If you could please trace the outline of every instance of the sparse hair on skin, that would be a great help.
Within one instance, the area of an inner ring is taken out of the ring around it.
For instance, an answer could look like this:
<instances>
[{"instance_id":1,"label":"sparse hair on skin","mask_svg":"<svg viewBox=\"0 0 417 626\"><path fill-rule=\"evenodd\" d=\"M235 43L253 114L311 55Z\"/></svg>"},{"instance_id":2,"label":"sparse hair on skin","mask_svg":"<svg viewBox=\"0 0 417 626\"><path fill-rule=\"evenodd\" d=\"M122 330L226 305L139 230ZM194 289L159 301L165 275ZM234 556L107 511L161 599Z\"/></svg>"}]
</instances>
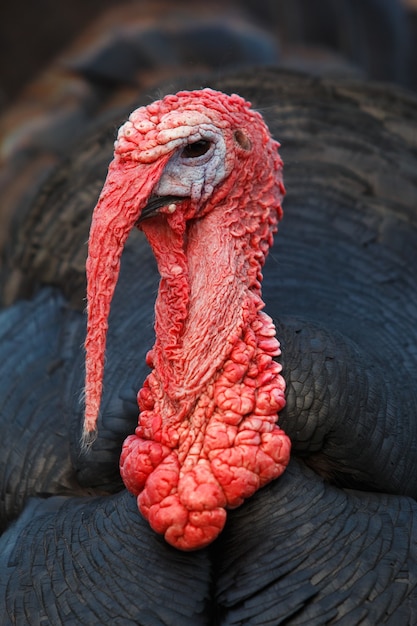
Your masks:
<instances>
[{"instance_id":1,"label":"sparse hair on skin","mask_svg":"<svg viewBox=\"0 0 417 626\"><path fill-rule=\"evenodd\" d=\"M80 446L80 455L88 454L92 446L96 440L98 436L98 431L97 427L95 430L88 432L83 424L82 432L79 440ZM85 399L86 395L84 387L80 392L78 401L80 406L85 407Z\"/></svg>"},{"instance_id":2,"label":"sparse hair on skin","mask_svg":"<svg viewBox=\"0 0 417 626\"><path fill-rule=\"evenodd\" d=\"M98 435L97 429L90 432L84 428L80 440L80 446L81 454L85 454L89 452L92 446L96 440Z\"/></svg>"}]
</instances>

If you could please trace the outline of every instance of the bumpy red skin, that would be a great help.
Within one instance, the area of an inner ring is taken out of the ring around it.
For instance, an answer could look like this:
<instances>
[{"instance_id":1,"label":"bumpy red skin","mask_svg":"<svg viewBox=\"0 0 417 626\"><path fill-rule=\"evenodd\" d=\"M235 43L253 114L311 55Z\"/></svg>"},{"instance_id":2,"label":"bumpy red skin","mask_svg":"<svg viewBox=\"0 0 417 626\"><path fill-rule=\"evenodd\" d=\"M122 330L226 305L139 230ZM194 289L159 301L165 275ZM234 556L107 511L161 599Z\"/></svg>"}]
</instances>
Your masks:
<instances>
[{"instance_id":1,"label":"bumpy red skin","mask_svg":"<svg viewBox=\"0 0 417 626\"><path fill-rule=\"evenodd\" d=\"M159 134L169 124L182 130L187 110L194 124L200 114L221 131L226 147L223 181L208 193L180 202L174 212L144 221L142 226L157 259L161 282L155 309L156 342L146 361L152 370L138 396L140 415L138 428L124 443L120 465L125 486L138 497L138 507L156 531L163 534L169 543L185 551L200 548L215 540L225 524L226 509L238 506L258 489L281 474L289 461L290 440L277 425L278 413L284 406L285 383L273 358L280 353L273 322L262 310L261 269L282 212L280 202L284 192L277 148L259 114L253 112L241 98L205 90L168 97L136 113L136 119L120 132L113 163L95 214L90 239L89 282L97 280L89 307L90 326L86 345L95 362L95 368L85 387L93 394L89 415L93 427L100 395L95 380L101 385L101 366L111 288L117 277L119 253L130 227L139 216L171 153ZM140 172L145 190L138 194L137 182L125 183L134 162L137 176L138 163L149 170L147 178ZM129 209L135 197L138 211L122 209L114 199L121 190ZM104 253L110 237L114 237L114 221L120 227L110 255ZM136 184L136 195L130 191ZM175 136L168 131L169 141Z\"/></svg>"},{"instance_id":2,"label":"bumpy red skin","mask_svg":"<svg viewBox=\"0 0 417 626\"><path fill-rule=\"evenodd\" d=\"M217 373L195 402L185 400L180 404L170 401L163 392L160 377L155 369L149 376L138 396L141 415L136 434L129 437L124 444L121 460L122 475L127 488L138 496L139 508L155 530L165 535L166 540L174 546L188 550L201 547L211 542L223 528L226 517L225 507L237 507L263 485L280 475L288 462L289 440L276 425L277 413L284 405L284 388L279 365L271 358L280 352L278 342L271 335L273 328L270 318L265 315L252 316L248 310L248 317L252 318L233 347L221 371Z\"/></svg>"}]
</instances>

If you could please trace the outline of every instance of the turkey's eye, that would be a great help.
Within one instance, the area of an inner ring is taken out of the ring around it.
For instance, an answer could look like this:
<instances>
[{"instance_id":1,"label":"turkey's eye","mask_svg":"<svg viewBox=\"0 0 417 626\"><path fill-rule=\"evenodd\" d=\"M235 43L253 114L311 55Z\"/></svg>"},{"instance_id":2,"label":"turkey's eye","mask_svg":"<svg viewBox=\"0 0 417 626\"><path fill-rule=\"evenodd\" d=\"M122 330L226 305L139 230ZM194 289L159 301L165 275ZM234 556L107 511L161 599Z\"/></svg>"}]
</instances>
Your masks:
<instances>
[{"instance_id":1,"label":"turkey's eye","mask_svg":"<svg viewBox=\"0 0 417 626\"><path fill-rule=\"evenodd\" d=\"M206 140L200 140L193 143L191 143L185 146L181 154L182 157L189 158L195 158L203 155L210 149L211 142Z\"/></svg>"}]
</instances>

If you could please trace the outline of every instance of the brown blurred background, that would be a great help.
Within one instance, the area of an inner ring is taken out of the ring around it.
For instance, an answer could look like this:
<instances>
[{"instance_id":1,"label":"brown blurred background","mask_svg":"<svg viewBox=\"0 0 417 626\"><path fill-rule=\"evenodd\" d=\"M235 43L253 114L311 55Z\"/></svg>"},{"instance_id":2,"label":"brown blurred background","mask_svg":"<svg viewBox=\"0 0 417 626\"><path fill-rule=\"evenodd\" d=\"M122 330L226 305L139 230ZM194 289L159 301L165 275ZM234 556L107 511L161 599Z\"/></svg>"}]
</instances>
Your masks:
<instances>
[{"instance_id":1,"label":"brown blurred background","mask_svg":"<svg viewBox=\"0 0 417 626\"><path fill-rule=\"evenodd\" d=\"M117 0L1 0L0 5L0 107L3 107L17 95L21 88L49 63L55 55L63 51L68 44L100 13L108 7L118 4Z\"/></svg>"},{"instance_id":2,"label":"brown blurred background","mask_svg":"<svg viewBox=\"0 0 417 626\"><path fill-rule=\"evenodd\" d=\"M0 4L0 111L13 101L24 85L49 64L55 56L64 50L97 16L108 8L120 5L120 0L2 0ZM399 81L413 88L417 86L416 38L417 28L417 0L398 0L406 9L410 33L411 49L407 51L408 65ZM267 0L252 2L243 1L242 5L249 6L254 17L258 8L261 20L266 7L271 11L272 3ZM195 9L198 4L210 6L211 2L195 0L189 4ZM302 36L308 41L308 30L309 26L305 24ZM145 0L131 0L132 3L153 5ZM377 9L378 4L388 4L383 0L374 0L373 4ZM323 13L330 8L333 3L329 0L323 0L322 4L330 6ZM309 0L314 13L317 1ZM339 0L339 5L342 11L345 0ZM362 0L356 0L358 7ZM395 4L397 0L388 0ZM281 9L277 9L277 17ZM224 4L232 0L225 0ZM281 5L277 0L276 5Z\"/></svg>"}]
</instances>

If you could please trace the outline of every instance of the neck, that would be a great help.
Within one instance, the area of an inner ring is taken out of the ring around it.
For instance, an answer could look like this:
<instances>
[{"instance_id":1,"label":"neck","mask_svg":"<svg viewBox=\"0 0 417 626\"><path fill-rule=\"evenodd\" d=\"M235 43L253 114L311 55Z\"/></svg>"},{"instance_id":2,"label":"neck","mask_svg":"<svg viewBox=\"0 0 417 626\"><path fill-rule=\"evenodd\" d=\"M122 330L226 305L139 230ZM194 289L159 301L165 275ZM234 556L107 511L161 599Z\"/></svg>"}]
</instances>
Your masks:
<instances>
[{"instance_id":1,"label":"neck","mask_svg":"<svg viewBox=\"0 0 417 626\"><path fill-rule=\"evenodd\" d=\"M213 213L189 226L184 247L184 236L173 232L168 224L155 226L147 234L157 258L162 279L155 308L155 320L156 340L152 355L153 364L167 394L175 400L183 397L196 396L224 363L234 344L242 334L242 328L252 320L262 306L259 289L250 289L247 265L240 242ZM173 243L177 245L173 256Z\"/></svg>"},{"instance_id":2,"label":"neck","mask_svg":"<svg viewBox=\"0 0 417 626\"><path fill-rule=\"evenodd\" d=\"M137 433L126 440L121 457L122 476L128 489L137 494L140 509L156 531L162 532L170 543L184 549L200 548L214 539L225 523L225 507L236 507L261 486L282 473L289 458L289 440L276 424L278 411L284 406L284 382L280 374L280 366L272 359L280 351L272 320L261 311L263 304L260 295L260 256L247 253L251 248L248 240L215 214L220 212L214 210L203 219L194 221L185 235L185 229L173 229L167 221L146 225L146 232L158 262L161 280L156 306L156 342L147 362L153 369L138 396L141 413ZM165 488L156 487L159 479Z\"/></svg>"}]
</instances>

